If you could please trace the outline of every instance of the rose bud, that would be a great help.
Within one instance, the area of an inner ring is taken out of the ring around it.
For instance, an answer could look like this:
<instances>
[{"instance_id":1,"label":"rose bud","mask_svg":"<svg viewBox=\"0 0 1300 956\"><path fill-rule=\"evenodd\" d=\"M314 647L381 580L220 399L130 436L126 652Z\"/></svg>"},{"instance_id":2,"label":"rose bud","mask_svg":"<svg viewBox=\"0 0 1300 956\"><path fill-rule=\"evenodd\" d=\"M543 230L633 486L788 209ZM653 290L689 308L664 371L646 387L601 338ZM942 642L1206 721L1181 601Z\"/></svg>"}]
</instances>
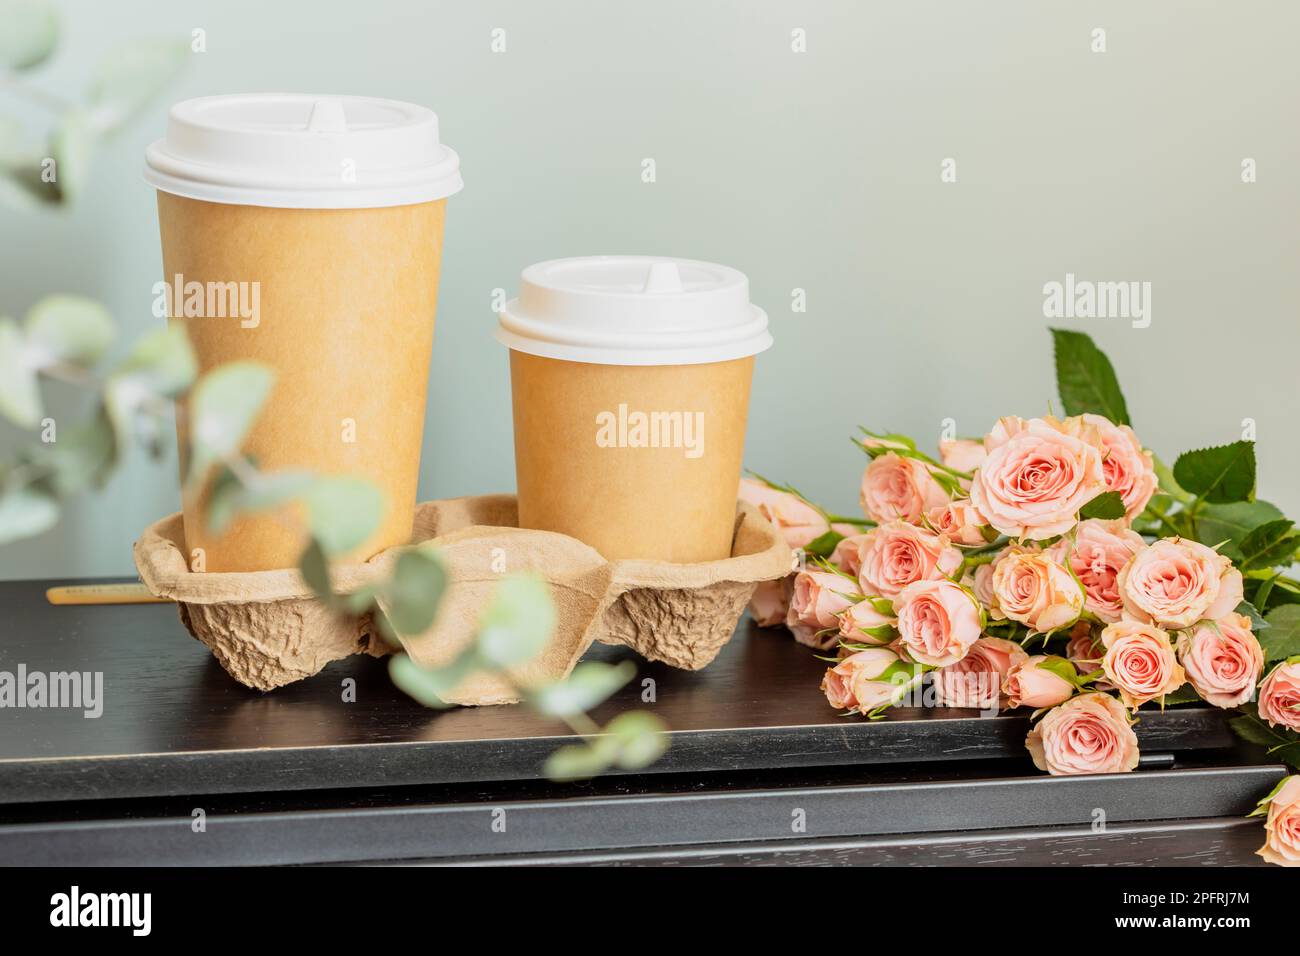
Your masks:
<instances>
[{"instance_id":1,"label":"rose bud","mask_svg":"<svg viewBox=\"0 0 1300 956\"><path fill-rule=\"evenodd\" d=\"M803 548L829 530L829 524L825 516L814 507L796 495L773 488L762 482L742 477L739 488L739 498L755 507L780 533L790 548L797 549Z\"/></svg>"},{"instance_id":2,"label":"rose bud","mask_svg":"<svg viewBox=\"0 0 1300 956\"><path fill-rule=\"evenodd\" d=\"M1003 684L1003 690L1010 708L1026 706L1036 709L1056 706L1073 696L1077 688L1076 684L1050 669L1041 665L1048 664L1073 671L1073 666L1063 658L1050 655L1033 655L1011 668Z\"/></svg>"},{"instance_id":3,"label":"rose bud","mask_svg":"<svg viewBox=\"0 0 1300 956\"><path fill-rule=\"evenodd\" d=\"M987 544L982 531L983 521L970 503L969 499L959 499L929 510L926 515L926 523L934 531L956 544L971 546Z\"/></svg>"},{"instance_id":4,"label":"rose bud","mask_svg":"<svg viewBox=\"0 0 1300 956\"><path fill-rule=\"evenodd\" d=\"M897 653L886 648L869 648L848 656L826 672L821 688L834 708L855 707L860 713L867 713L878 708L892 705L920 675L920 668L912 664L901 670L894 665L907 664ZM898 679L885 675L892 667Z\"/></svg>"},{"instance_id":5,"label":"rose bud","mask_svg":"<svg viewBox=\"0 0 1300 956\"><path fill-rule=\"evenodd\" d=\"M882 613L876 606L875 602L884 600L868 598L854 604L839 615L839 632L843 642L872 643L884 645L891 643L897 635L896 626L896 618L890 614Z\"/></svg>"},{"instance_id":6,"label":"rose bud","mask_svg":"<svg viewBox=\"0 0 1300 956\"><path fill-rule=\"evenodd\" d=\"M749 611L756 624L761 627L771 627L783 624L787 616L792 595L794 574L781 579L759 582L749 603Z\"/></svg>"},{"instance_id":7,"label":"rose bud","mask_svg":"<svg viewBox=\"0 0 1300 956\"><path fill-rule=\"evenodd\" d=\"M993 564L992 591L999 614L1023 624L1038 633L1048 633L1073 624L1083 610L1085 596L1079 584L1069 571L1043 552L1013 547Z\"/></svg>"},{"instance_id":8,"label":"rose bud","mask_svg":"<svg viewBox=\"0 0 1300 956\"><path fill-rule=\"evenodd\" d=\"M1073 541L1063 538L1046 551L1055 561L1070 568L1083 586L1085 595L1084 609L1105 623L1112 623L1122 618L1123 606L1118 584L1119 573L1132 558L1146 546L1142 537L1118 521L1087 519L1079 524Z\"/></svg>"}]
</instances>

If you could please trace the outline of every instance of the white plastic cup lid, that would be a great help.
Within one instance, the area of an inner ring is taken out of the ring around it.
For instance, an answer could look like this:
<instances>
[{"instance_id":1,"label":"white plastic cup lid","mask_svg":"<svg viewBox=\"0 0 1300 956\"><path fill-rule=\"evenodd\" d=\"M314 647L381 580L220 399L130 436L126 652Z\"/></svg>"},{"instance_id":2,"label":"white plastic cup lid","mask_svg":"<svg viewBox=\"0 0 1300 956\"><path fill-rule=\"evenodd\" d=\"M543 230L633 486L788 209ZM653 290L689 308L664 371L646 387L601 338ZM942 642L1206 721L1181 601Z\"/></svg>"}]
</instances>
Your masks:
<instances>
[{"instance_id":1,"label":"white plastic cup lid","mask_svg":"<svg viewBox=\"0 0 1300 956\"><path fill-rule=\"evenodd\" d=\"M496 339L514 350L548 358L595 364L624 365L668 365L709 363L749 357L772 345L766 313L749 301L748 280L743 273L725 266L692 260L645 256L595 256L552 260L528 266L522 273L519 297L508 302L500 313Z\"/></svg>"},{"instance_id":2,"label":"white plastic cup lid","mask_svg":"<svg viewBox=\"0 0 1300 956\"><path fill-rule=\"evenodd\" d=\"M195 199L232 204L298 208L362 208L413 204L447 197L462 189L458 155L440 142L437 115L427 108L397 101L364 97L293 94L240 94L189 99L170 109L165 136L146 148L145 180L160 190Z\"/></svg>"}]
</instances>

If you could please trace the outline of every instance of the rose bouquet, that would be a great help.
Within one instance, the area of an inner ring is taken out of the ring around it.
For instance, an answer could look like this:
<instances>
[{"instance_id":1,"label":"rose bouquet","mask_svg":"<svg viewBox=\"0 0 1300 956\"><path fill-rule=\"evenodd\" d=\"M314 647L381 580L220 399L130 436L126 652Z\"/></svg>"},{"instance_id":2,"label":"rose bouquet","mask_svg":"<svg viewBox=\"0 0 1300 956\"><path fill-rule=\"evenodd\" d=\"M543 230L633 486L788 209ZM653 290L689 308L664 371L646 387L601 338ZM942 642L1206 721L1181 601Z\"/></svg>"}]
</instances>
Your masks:
<instances>
[{"instance_id":1,"label":"rose bouquet","mask_svg":"<svg viewBox=\"0 0 1300 956\"><path fill-rule=\"evenodd\" d=\"M1058 388L1066 417L1002 418L979 440L944 435L932 457L907 435L863 431L854 441L869 458L859 489L864 518L831 515L794 489L758 477L742 480L741 497L756 505L803 556L798 573L759 588L750 607L757 624L787 626L797 641L821 652L830 664L820 685L832 707L876 719L905 701L996 712L1022 707L1033 711L1026 745L1036 766L1054 775L1132 771L1140 758L1134 726L1143 708L1199 702L1239 712L1230 724L1239 735L1300 767L1300 582L1286 573L1300 549L1300 532L1275 506L1256 498L1253 424L1232 444L1186 452L1168 469L1134 434L1113 367L1083 333L1054 330ZM1300 777L1292 776L1261 802L1269 837L1261 855L1273 862L1300 865Z\"/></svg>"}]
</instances>

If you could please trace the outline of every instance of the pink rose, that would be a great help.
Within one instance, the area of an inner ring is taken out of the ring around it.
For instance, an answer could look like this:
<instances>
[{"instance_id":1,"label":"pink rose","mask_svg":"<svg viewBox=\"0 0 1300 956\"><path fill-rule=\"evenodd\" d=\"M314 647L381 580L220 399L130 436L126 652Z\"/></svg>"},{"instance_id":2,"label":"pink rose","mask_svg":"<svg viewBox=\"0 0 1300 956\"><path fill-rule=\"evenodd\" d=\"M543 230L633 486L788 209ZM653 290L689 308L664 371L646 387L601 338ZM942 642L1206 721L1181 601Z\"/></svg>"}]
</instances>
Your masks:
<instances>
[{"instance_id":1,"label":"pink rose","mask_svg":"<svg viewBox=\"0 0 1300 956\"><path fill-rule=\"evenodd\" d=\"M982 626L980 609L971 595L957 583L944 579L917 581L905 587L894 601L900 643L912 660L938 667L949 665L962 659L981 634Z\"/></svg>"},{"instance_id":2,"label":"pink rose","mask_svg":"<svg viewBox=\"0 0 1300 956\"><path fill-rule=\"evenodd\" d=\"M781 579L761 582L757 585L749 603L749 611L756 624L761 627L771 627L783 624L786 619L793 590L793 574Z\"/></svg>"},{"instance_id":3,"label":"pink rose","mask_svg":"<svg viewBox=\"0 0 1300 956\"><path fill-rule=\"evenodd\" d=\"M1026 706L1036 709L1055 706L1067 700L1074 695L1076 688L1075 684L1042 665L1050 661L1069 665L1063 658L1045 655L1033 655L1012 666L1003 683L1003 690L1010 708Z\"/></svg>"},{"instance_id":4,"label":"pink rose","mask_svg":"<svg viewBox=\"0 0 1300 956\"><path fill-rule=\"evenodd\" d=\"M1168 634L1154 626L1135 621L1124 620L1109 625L1101 631L1100 638L1105 651L1101 664L1108 680L1119 693L1126 706L1134 710L1149 701L1175 691L1186 682L1186 674L1178 662Z\"/></svg>"},{"instance_id":5,"label":"pink rose","mask_svg":"<svg viewBox=\"0 0 1300 956\"><path fill-rule=\"evenodd\" d=\"M1075 625L1066 648L1066 656L1080 674L1087 675L1101 668L1101 657L1104 650L1098 641L1094 640L1090 625L1085 621L1080 621Z\"/></svg>"},{"instance_id":6,"label":"pink rose","mask_svg":"<svg viewBox=\"0 0 1300 956\"><path fill-rule=\"evenodd\" d=\"M1267 862L1272 864L1291 867L1300 866L1300 775L1293 775L1284 779L1268 800L1265 826L1267 842L1256 853Z\"/></svg>"},{"instance_id":7,"label":"pink rose","mask_svg":"<svg viewBox=\"0 0 1300 956\"><path fill-rule=\"evenodd\" d=\"M961 553L942 536L902 521L884 523L864 535L865 540L859 545L859 584L863 594L893 599L908 585L917 581L943 578L955 572L962 560Z\"/></svg>"},{"instance_id":8,"label":"pink rose","mask_svg":"<svg viewBox=\"0 0 1300 956\"><path fill-rule=\"evenodd\" d=\"M982 533L983 520L967 499L959 499L929 510L926 514L926 522L931 529L947 538L955 544L968 545L983 545L988 543Z\"/></svg>"},{"instance_id":9,"label":"pink rose","mask_svg":"<svg viewBox=\"0 0 1300 956\"><path fill-rule=\"evenodd\" d=\"M829 560L833 564L849 575L857 576L861 567L860 550L867 539L869 532L863 532L844 537L836 546Z\"/></svg>"},{"instance_id":10,"label":"pink rose","mask_svg":"<svg viewBox=\"0 0 1300 956\"><path fill-rule=\"evenodd\" d=\"M980 603L989 611L991 616L1004 619L995 609L995 598L992 588L992 582L994 567L993 563L978 565L970 575L969 586Z\"/></svg>"},{"instance_id":11,"label":"pink rose","mask_svg":"<svg viewBox=\"0 0 1300 956\"><path fill-rule=\"evenodd\" d=\"M1012 547L995 561L991 585L998 613L1007 618L1025 625L1037 633L1048 633L1066 627L1078 619L1084 605L1084 594L1079 584L1069 572L1045 553L1026 549Z\"/></svg>"},{"instance_id":12,"label":"pink rose","mask_svg":"<svg viewBox=\"0 0 1300 956\"><path fill-rule=\"evenodd\" d=\"M838 642L839 612L850 606L856 598L852 581L832 572L802 571L795 575L786 623L798 642L817 649L826 649Z\"/></svg>"},{"instance_id":13,"label":"pink rose","mask_svg":"<svg viewBox=\"0 0 1300 956\"><path fill-rule=\"evenodd\" d=\"M939 442L940 459L946 467L963 472L973 472L981 465L988 455L982 442L966 439L946 439Z\"/></svg>"},{"instance_id":14,"label":"pink rose","mask_svg":"<svg viewBox=\"0 0 1300 956\"><path fill-rule=\"evenodd\" d=\"M1274 727L1281 726L1300 733L1300 663L1283 663L1276 667L1265 679L1260 688L1258 708L1259 717Z\"/></svg>"},{"instance_id":15,"label":"pink rose","mask_svg":"<svg viewBox=\"0 0 1300 956\"><path fill-rule=\"evenodd\" d=\"M1141 514L1157 489L1158 482L1154 469L1152 456L1143 449L1134 432L1127 426L1115 424L1105 417L1094 414L1083 414L1083 422L1096 428L1103 457L1103 474L1107 489L1120 493L1126 510L1126 520L1130 522Z\"/></svg>"},{"instance_id":16,"label":"pink rose","mask_svg":"<svg viewBox=\"0 0 1300 956\"><path fill-rule=\"evenodd\" d=\"M898 680L881 679L886 671L903 660L898 654L886 648L869 648L846 657L826 672L821 687L832 707L839 709L852 707L865 714L878 708L891 705L905 693L906 689L919 675L919 668L914 667L908 672L904 672Z\"/></svg>"},{"instance_id":17,"label":"pink rose","mask_svg":"<svg viewBox=\"0 0 1300 956\"><path fill-rule=\"evenodd\" d=\"M1068 564L1083 585L1085 594L1085 609L1105 623L1117 622L1122 615L1123 605L1118 585L1119 572L1137 552L1146 547L1143 538L1119 521L1087 519L1079 523L1073 542L1064 537L1046 552L1058 563Z\"/></svg>"},{"instance_id":18,"label":"pink rose","mask_svg":"<svg viewBox=\"0 0 1300 956\"><path fill-rule=\"evenodd\" d=\"M1037 767L1054 775L1111 773L1132 771L1139 763L1138 743L1123 706L1111 696L1099 693L1087 693L1066 701L1049 712L1029 733L1026 744Z\"/></svg>"},{"instance_id":19,"label":"pink rose","mask_svg":"<svg viewBox=\"0 0 1300 956\"><path fill-rule=\"evenodd\" d=\"M1028 655L1019 644L1001 638L981 637L971 647L966 656L959 661L933 672L933 683L938 703L942 706L973 708L987 710L1008 705L1007 698L1002 695L1003 682L1013 668L1028 659Z\"/></svg>"},{"instance_id":20,"label":"pink rose","mask_svg":"<svg viewBox=\"0 0 1300 956\"><path fill-rule=\"evenodd\" d=\"M1005 444L1013 437L1026 429L1030 422L1017 416L1006 416L998 420L993 427L985 436L983 442L986 455Z\"/></svg>"},{"instance_id":21,"label":"pink rose","mask_svg":"<svg viewBox=\"0 0 1300 956\"><path fill-rule=\"evenodd\" d=\"M1186 632L1180 637L1177 649L1179 658L1194 689L1204 700L1220 708L1233 708L1252 700L1265 663L1262 648L1252 632L1250 618L1233 613L1213 623L1203 622L1195 625L1189 636Z\"/></svg>"},{"instance_id":22,"label":"pink rose","mask_svg":"<svg viewBox=\"0 0 1300 956\"><path fill-rule=\"evenodd\" d=\"M1079 509L1105 490L1100 451L1085 441L1065 433L1042 419L1032 419L1023 429L990 451L988 458L976 473L970 491L971 501L986 523L1002 533L1018 539L1041 540L1065 533L1075 525Z\"/></svg>"},{"instance_id":23,"label":"pink rose","mask_svg":"<svg viewBox=\"0 0 1300 956\"><path fill-rule=\"evenodd\" d=\"M840 637L846 642L889 644L896 636L896 618L878 611L873 604L871 598L857 602L839 616Z\"/></svg>"},{"instance_id":24,"label":"pink rose","mask_svg":"<svg viewBox=\"0 0 1300 956\"><path fill-rule=\"evenodd\" d=\"M1180 538L1158 540L1137 553L1120 572L1117 581L1126 616L1173 630L1185 628L1202 619L1217 620L1234 611L1243 599L1243 583L1241 573L1233 567L1229 559L1198 542Z\"/></svg>"},{"instance_id":25,"label":"pink rose","mask_svg":"<svg viewBox=\"0 0 1300 956\"><path fill-rule=\"evenodd\" d=\"M797 496L771 487L760 481L742 478L739 487L739 498L757 508L782 536L791 549L803 548L829 530L827 519L816 508Z\"/></svg>"},{"instance_id":26,"label":"pink rose","mask_svg":"<svg viewBox=\"0 0 1300 956\"><path fill-rule=\"evenodd\" d=\"M915 459L888 453L871 460L862 478L860 499L862 507L867 517L879 523L899 519L915 525L928 510L948 502L949 496L933 477L925 463Z\"/></svg>"}]
</instances>

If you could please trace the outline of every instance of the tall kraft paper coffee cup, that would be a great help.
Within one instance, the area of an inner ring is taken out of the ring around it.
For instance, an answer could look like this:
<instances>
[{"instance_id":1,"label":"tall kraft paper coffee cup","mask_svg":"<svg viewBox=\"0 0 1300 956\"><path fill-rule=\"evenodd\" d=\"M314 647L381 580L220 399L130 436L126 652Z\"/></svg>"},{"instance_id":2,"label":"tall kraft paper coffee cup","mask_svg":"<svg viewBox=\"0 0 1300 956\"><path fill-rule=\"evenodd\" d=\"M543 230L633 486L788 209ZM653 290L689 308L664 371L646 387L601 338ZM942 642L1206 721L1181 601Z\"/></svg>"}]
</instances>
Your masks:
<instances>
[{"instance_id":1,"label":"tall kraft paper coffee cup","mask_svg":"<svg viewBox=\"0 0 1300 956\"><path fill-rule=\"evenodd\" d=\"M588 543L608 559L636 558L688 563L730 556L754 355L772 345L765 313L749 302L747 277L732 268L688 260L623 256L553 260L528 267L522 275L520 295L503 309L496 338L509 345L520 527L562 532Z\"/></svg>"},{"instance_id":2,"label":"tall kraft paper coffee cup","mask_svg":"<svg viewBox=\"0 0 1300 956\"><path fill-rule=\"evenodd\" d=\"M457 156L439 141L436 115L422 107L392 101L276 94L209 97L180 103L171 110L166 137L148 148L146 179L157 188L164 277L171 321L184 323L202 372L234 360L253 360L273 369L276 383L241 451L264 471L291 469L364 478L384 492L387 507L381 526L359 551L361 557L409 540L412 528L447 197L461 188ZM296 566L304 544L304 528L281 513L241 517L220 535L213 535L202 520L206 492L184 496L186 551L202 550L207 571L254 571ZM180 415L177 430L184 449L187 426Z\"/></svg>"}]
</instances>

